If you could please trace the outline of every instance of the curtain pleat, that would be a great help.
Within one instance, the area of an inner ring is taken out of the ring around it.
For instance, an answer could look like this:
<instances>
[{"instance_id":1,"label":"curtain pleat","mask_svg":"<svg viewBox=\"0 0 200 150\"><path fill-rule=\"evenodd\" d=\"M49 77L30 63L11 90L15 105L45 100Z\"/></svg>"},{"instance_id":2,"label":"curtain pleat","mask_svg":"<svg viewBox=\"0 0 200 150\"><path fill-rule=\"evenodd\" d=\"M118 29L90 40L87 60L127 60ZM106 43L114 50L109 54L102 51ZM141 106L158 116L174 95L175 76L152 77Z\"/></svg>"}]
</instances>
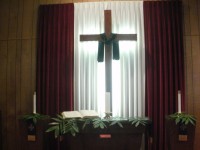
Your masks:
<instances>
[{"instance_id":1,"label":"curtain pleat","mask_svg":"<svg viewBox=\"0 0 200 150\"><path fill-rule=\"evenodd\" d=\"M185 93L184 80L184 55L182 33L182 5L180 1L144 1L144 17L145 39L146 70L146 115L152 119L152 131L153 141L152 150L167 150L165 128L165 117L170 114L177 112L178 106L178 90L181 90L182 98L182 111L184 111L185 106L184 97Z\"/></svg>"},{"instance_id":2,"label":"curtain pleat","mask_svg":"<svg viewBox=\"0 0 200 150\"><path fill-rule=\"evenodd\" d=\"M63 5L42 5L39 7L38 34L39 36L37 54L37 112L54 116L59 113L65 110L73 110L73 84L74 49L74 4L65 4Z\"/></svg>"}]
</instances>

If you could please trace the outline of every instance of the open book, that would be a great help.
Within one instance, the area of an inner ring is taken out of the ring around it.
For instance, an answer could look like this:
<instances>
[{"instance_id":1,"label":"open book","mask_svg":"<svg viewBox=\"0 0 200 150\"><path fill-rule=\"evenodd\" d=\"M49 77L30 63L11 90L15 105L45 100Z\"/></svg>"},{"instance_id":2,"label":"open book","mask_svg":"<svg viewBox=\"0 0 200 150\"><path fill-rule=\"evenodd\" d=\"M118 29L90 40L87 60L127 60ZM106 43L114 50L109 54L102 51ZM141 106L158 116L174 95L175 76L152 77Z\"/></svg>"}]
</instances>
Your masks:
<instances>
[{"instance_id":1,"label":"open book","mask_svg":"<svg viewBox=\"0 0 200 150\"><path fill-rule=\"evenodd\" d=\"M99 117L99 114L94 110L82 110L78 111L65 111L61 113L64 118L95 118Z\"/></svg>"}]
</instances>

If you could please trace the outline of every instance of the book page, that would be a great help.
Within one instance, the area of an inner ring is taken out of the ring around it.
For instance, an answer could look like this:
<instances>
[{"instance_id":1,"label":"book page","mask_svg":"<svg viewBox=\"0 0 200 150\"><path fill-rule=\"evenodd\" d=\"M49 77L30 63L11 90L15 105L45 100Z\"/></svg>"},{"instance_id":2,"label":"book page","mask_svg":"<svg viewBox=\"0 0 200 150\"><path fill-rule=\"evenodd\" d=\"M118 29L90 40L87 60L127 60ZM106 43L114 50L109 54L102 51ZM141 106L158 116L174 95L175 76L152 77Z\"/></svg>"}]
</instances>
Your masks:
<instances>
[{"instance_id":1,"label":"book page","mask_svg":"<svg viewBox=\"0 0 200 150\"><path fill-rule=\"evenodd\" d=\"M84 118L95 118L99 117L99 114L94 110L81 110L79 111Z\"/></svg>"},{"instance_id":2,"label":"book page","mask_svg":"<svg viewBox=\"0 0 200 150\"><path fill-rule=\"evenodd\" d=\"M76 111L65 111L61 113L64 118L82 118L83 117L80 112Z\"/></svg>"}]
</instances>

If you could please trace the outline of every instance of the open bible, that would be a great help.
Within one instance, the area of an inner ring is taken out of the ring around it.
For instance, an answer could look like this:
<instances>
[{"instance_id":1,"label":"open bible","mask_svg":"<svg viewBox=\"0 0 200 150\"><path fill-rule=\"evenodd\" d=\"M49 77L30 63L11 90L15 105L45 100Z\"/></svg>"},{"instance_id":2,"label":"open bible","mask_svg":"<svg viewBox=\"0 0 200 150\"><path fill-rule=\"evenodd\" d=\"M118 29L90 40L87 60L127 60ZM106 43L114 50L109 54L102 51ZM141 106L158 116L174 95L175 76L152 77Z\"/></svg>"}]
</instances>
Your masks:
<instances>
[{"instance_id":1,"label":"open bible","mask_svg":"<svg viewBox=\"0 0 200 150\"><path fill-rule=\"evenodd\" d=\"M99 117L99 114L94 110L82 110L78 111L65 111L61 113L64 118L95 118Z\"/></svg>"}]
</instances>

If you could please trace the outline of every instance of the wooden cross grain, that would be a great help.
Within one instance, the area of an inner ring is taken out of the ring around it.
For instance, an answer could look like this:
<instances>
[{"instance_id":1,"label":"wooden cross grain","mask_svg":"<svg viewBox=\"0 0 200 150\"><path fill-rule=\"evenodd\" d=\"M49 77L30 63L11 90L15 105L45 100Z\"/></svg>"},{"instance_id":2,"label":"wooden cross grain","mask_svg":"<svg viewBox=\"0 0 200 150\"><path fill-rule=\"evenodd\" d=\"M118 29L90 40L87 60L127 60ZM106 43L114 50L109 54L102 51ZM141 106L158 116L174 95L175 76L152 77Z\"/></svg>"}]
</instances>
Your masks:
<instances>
[{"instance_id":1,"label":"wooden cross grain","mask_svg":"<svg viewBox=\"0 0 200 150\"><path fill-rule=\"evenodd\" d=\"M112 111L112 77L112 45L105 45L105 68L106 88L106 92L110 92L110 102L111 100L110 108L111 106L110 110ZM104 27L106 36L108 39L111 35L112 31L111 10L104 10ZM100 34L93 34L89 35L80 35L80 41L100 41L101 39ZM116 34L116 40L135 40L136 42L137 38L137 34Z\"/></svg>"}]
</instances>

